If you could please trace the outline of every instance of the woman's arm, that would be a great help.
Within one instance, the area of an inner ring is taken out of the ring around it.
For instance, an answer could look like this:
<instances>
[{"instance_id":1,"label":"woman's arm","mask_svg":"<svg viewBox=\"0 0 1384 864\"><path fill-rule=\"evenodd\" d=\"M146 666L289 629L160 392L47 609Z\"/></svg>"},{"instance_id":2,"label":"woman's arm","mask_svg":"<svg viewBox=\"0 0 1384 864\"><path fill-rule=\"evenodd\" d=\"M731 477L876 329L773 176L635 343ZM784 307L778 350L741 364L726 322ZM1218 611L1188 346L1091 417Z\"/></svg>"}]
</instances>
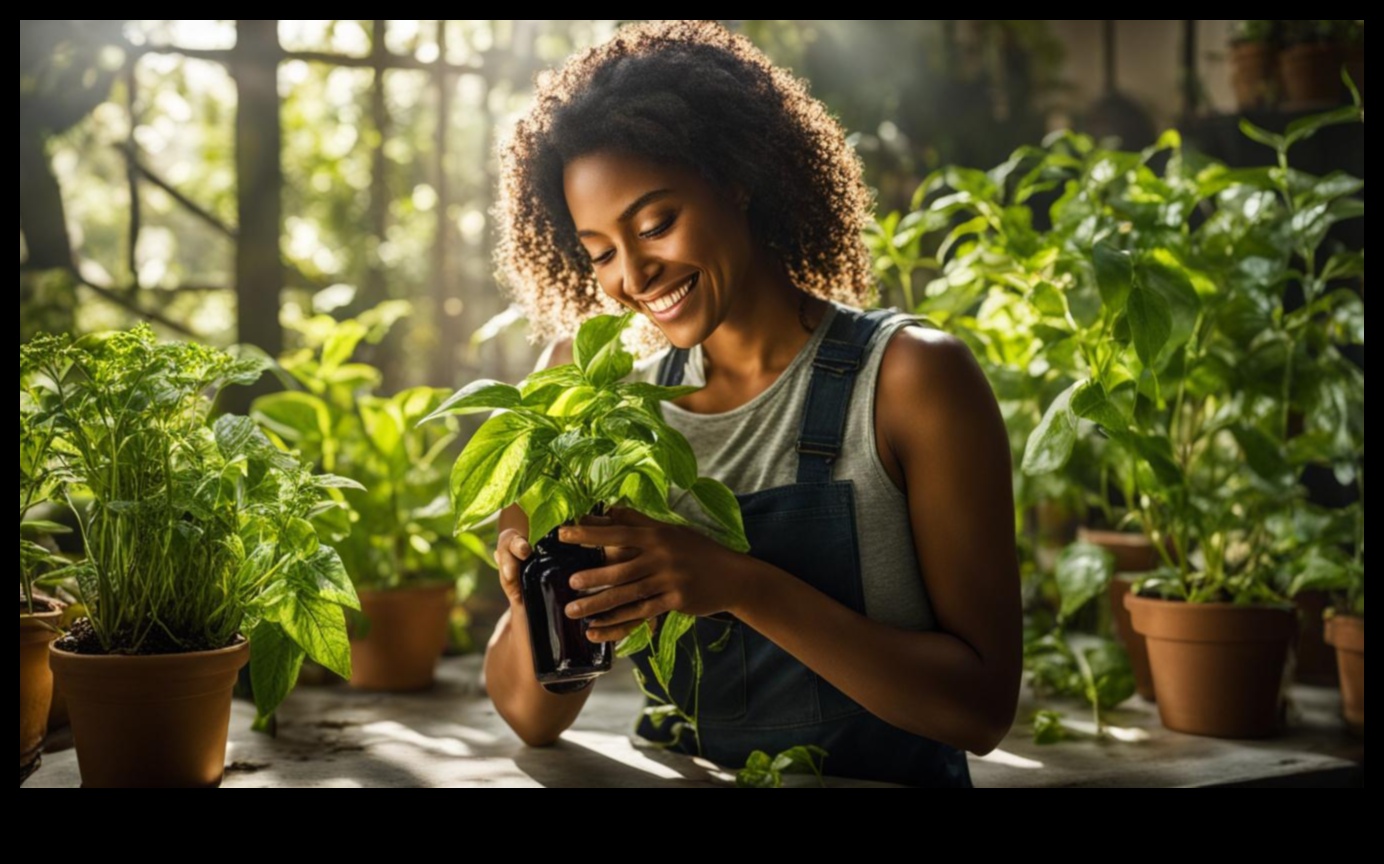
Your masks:
<instances>
[{"instance_id":1,"label":"woman's arm","mask_svg":"<svg viewBox=\"0 0 1384 864\"><path fill-rule=\"evenodd\" d=\"M500 577L510 608L501 618L488 645L484 665L486 689L501 716L519 737L530 746L551 745L576 719L591 692L589 688L574 694L556 695L545 690L535 678L530 639L519 577L521 564L530 554L527 517L519 507L513 505L501 512L496 556ZM570 362L571 352L569 343L558 343L539 360L538 369Z\"/></svg>"},{"instance_id":2,"label":"woman's arm","mask_svg":"<svg viewBox=\"0 0 1384 864\"><path fill-rule=\"evenodd\" d=\"M967 347L950 337L910 327L894 338L886 350L877 391L877 418L881 457L906 493L919 564L939 624L936 632L917 633L876 622L845 607L790 574L751 557L733 553L687 529L661 525L636 514L616 513L617 527L573 529L563 537L586 543L639 549L642 553L620 564L574 576L579 587L618 586L571 605L573 616L603 615L591 638L618 639L643 620L671 609L702 615L728 610L882 719L908 731L979 754L994 749L1013 723L1021 672L1021 614L1008 439L994 397Z\"/></svg>"}]
</instances>

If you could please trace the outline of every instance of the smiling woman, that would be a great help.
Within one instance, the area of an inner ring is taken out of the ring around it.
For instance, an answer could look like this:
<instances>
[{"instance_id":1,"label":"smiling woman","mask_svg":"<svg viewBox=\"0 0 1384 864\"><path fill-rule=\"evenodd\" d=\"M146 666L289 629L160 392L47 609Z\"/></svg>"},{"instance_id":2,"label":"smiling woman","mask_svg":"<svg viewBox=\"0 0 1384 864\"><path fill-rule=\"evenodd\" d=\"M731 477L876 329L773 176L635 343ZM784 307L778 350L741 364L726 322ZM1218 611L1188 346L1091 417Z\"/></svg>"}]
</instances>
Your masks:
<instances>
[{"instance_id":1,"label":"smiling woman","mask_svg":"<svg viewBox=\"0 0 1384 864\"><path fill-rule=\"evenodd\" d=\"M702 473L725 483L738 497L751 553L732 552L694 528L664 524L628 510L562 530L562 540L604 549L607 564L573 575L572 586L588 593L566 611L589 622L588 638L615 642L670 610L698 616L697 637L705 647L695 742L675 741L646 720L639 733L737 767L752 753L812 744L829 752L828 773L922 785L969 786L966 753L992 750L1012 723L1020 671L1020 610L1007 437L992 394L965 346L890 312L862 312L874 296L861 234L870 200L842 131L800 81L772 65L749 42L709 22L659 22L627 28L542 81L534 106L503 150L501 267L540 337L562 336L598 310L632 309L665 345L634 373L645 380L702 388L664 406L665 421L689 440ZM530 745L550 744L575 720L589 693L549 694L535 682L518 575L529 550L522 510L504 512L497 556L512 612L497 629L486 658L487 687L502 717ZM672 501L677 512L695 525L699 515L691 501ZM688 698L676 677L661 697Z\"/></svg>"}]
</instances>

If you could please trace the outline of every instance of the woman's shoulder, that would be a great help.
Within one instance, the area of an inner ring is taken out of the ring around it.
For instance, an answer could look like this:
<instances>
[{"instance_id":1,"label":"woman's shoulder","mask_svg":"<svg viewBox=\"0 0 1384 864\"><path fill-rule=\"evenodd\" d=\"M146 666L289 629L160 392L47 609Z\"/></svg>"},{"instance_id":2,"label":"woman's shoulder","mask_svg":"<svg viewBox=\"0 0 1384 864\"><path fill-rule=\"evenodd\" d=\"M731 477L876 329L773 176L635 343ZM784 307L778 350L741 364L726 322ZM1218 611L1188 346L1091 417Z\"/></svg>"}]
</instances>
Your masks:
<instances>
[{"instance_id":1,"label":"woman's shoulder","mask_svg":"<svg viewBox=\"0 0 1384 864\"><path fill-rule=\"evenodd\" d=\"M958 338L913 319L897 324L887 336L877 382L877 421L889 428L912 428L916 431L964 426L981 418L991 419L995 410L994 396L986 377L968 345Z\"/></svg>"}]
</instances>

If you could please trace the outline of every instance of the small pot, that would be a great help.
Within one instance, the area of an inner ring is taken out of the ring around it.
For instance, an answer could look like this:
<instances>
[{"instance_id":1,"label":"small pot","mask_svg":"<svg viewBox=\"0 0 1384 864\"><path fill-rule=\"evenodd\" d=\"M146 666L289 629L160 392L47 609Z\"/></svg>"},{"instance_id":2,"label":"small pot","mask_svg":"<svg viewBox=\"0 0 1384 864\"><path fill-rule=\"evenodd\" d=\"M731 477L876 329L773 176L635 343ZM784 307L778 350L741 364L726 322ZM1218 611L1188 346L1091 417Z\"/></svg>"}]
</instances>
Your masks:
<instances>
[{"instance_id":1,"label":"small pot","mask_svg":"<svg viewBox=\"0 0 1384 864\"><path fill-rule=\"evenodd\" d=\"M1344 718L1353 733L1364 738L1364 618L1347 615L1335 615L1326 620L1325 640L1336 648Z\"/></svg>"},{"instance_id":2,"label":"small pot","mask_svg":"<svg viewBox=\"0 0 1384 864\"><path fill-rule=\"evenodd\" d=\"M53 679L48 660L51 643L61 634L58 628L62 615L60 610L29 615L21 613L20 618L20 752L19 762L21 782L37 769L45 737L53 691Z\"/></svg>"},{"instance_id":3,"label":"small pot","mask_svg":"<svg viewBox=\"0 0 1384 864\"><path fill-rule=\"evenodd\" d=\"M233 689L240 669L250 660L249 641L241 640L237 645L215 651L149 656L84 655L53 648L50 661L58 684L67 696L82 783L85 788L215 788L223 778Z\"/></svg>"},{"instance_id":4,"label":"small pot","mask_svg":"<svg viewBox=\"0 0 1384 864\"><path fill-rule=\"evenodd\" d=\"M1334 106L1343 102L1343 88L1340 76L1341 67L1345 59L1343 46L1333 42L1306 42L1286 47L1279 55L1279 60L1285 99L1284 107L1289 110L1305 110Z\"/></svg>"},{"instance_id":5,"label":"small pot","mask_svg":"<svg viewBox=\"0 0 1384 864\"><path fill-rule=\"evenodd\" d=\"M1258 606L1218 603L1198 604L1147 598L1128 593L1123 601L1131 613L1134 629L1146 637L1152 674L1163 726L1175 731L1221 738L1265 738L1279 731L1284 673L1289 645L1296 635L1295 613L1291 607Z\"/></svg>"},{"instance_id":6,"label":"small pot","mask_svg":"<svg viewBox=\"0 0 1384 864\"><path fill-rule=\"evenodd\" d=\"M1155 546L1144 534L1092 529L1083 527L1078 530L1078 541L1097 546L1111 553L1114 558L1114 568L1116 573L1133 574L1143 574L1160 568L1163 562Z\"/></svg>"},{"instance_id":7,"label":"small pot","mask_svg":"<svg viewBox=\"0 0 1384 864\"><path fill-rule=\"evenodd\" d=\"M593 643L586 637L589 621L570 619L565 612L568 605L583 595L570 587L569 580L575 573L604 565L605 557L602 549L590 549L559 541L556 528L534 545L533 553L522 565L520 579L536 678L545 689L558 694L577 692L611 669L614 651L612 643Z\"/></svg>"},{"instance_id":8,"label":"small pot","mask_svg":"<svg viewBox=\"0 0 1384 864\"><path fill-rule=\"evenodd\" d=\"M1243 111L1273 107L1281 88L1277 50L1277 46L1264 42L1239 42L1232 44L1230 56L1232 84L1238 108Z\"/></svg>"},{"instance_id":9,"label":"small pot","mask_svg":"<svg viewBox=\"0 0 1384 864\"><path fill-rule=\"evenodd\" d=\"M386 692L408 692L428 689L434 685L436 664L446 647L449 616L455 594L451 583L389 590L365 590L358 592L368 625L362 637L351 641L352 669L351 686L359 689Z\"/></svg>"}]
</instances>

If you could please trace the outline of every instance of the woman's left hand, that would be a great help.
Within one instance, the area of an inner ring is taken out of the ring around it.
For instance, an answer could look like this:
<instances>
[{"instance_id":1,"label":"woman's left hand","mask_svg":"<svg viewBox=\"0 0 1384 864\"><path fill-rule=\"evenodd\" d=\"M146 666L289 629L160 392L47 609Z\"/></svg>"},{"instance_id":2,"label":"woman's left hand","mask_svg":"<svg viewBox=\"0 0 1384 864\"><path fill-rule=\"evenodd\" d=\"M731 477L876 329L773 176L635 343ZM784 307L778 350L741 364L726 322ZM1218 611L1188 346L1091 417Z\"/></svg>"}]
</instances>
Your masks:
<instances>
[{"instance_id":1,"label":"woman's left hand","mask_svg":"<svg viewBox=\"0 0 1384 864\"><path fill-rule=\"evenodd\" d=\"M607 566L574 574L569 582L574 590L599 592L570 603L565 611L569 617L590 619L587 637L594 642L615 642L635 631L644 622L672 610L703 617L734 608L745 585L741 565L745 557L690 528L663 523L627 508L614 508L608 514L609 524L566 527L559 530L560 541L592 547L605 547Z\"/></svg>"}]
</instances>

